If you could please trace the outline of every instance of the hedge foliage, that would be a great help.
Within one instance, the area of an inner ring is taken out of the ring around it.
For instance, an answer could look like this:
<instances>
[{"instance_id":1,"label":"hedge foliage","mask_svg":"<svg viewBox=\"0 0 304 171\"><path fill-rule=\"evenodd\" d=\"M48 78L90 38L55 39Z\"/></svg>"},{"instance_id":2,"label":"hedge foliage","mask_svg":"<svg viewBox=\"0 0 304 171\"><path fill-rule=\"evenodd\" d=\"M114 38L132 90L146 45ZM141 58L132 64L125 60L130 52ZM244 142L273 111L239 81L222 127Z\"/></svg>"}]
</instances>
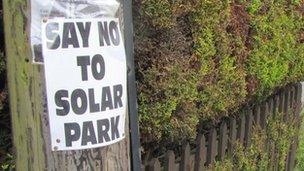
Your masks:
<instances>
[{"instance_id":1,"label":"hedge foliage","mask_svg":"<svg viewBox=\"0 0 304 171\"><path fill-rule=\"evenodd\" d=\"M194 137L198 123L202 121L211 120L215 121L222 117L234 112L241 106L251 100L261 100L276 89L289 83L298 81L304 78L304 0L298 0L198 0L135 0L134 5L135 35L135 57L136 61L140 126L142 137L142 142L147 142L165 140L176 140Z\"/></svg>"}]
</instances>

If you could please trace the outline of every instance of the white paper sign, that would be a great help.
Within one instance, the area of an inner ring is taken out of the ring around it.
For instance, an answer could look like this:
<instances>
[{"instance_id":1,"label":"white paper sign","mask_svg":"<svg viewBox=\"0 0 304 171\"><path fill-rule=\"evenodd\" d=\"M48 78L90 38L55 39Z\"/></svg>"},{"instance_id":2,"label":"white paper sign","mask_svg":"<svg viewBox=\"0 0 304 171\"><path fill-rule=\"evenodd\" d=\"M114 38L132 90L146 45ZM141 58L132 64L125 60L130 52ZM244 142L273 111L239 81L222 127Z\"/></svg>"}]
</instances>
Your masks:
<instances>
[{"instance_id":1,"label":"white paper sign","mask_svg":"<svg viewBox=\"0 0 304 171\"><path fill-rule=\"evenodd\" d=\"M118 142L124 138L125 115L127 110L126 65L126 59L124 47L118 19L114 18L90 19L60 19L50 19L43 24L42 29L42 42L45 67L45 72L49 118L49 123L51 134L52 150L73 150L99 147L109 145Z\"/></svg>"},{"instance_id":2,"label":"white paper sign","mask_svg":"<svg viewBox=\"0 0 304 171\"><path fill-rule=\"evenodd\" d=\"M43 19L62 18L84 18L82 19L89 18L114 17L116 17L116 14L119 8L120 4L117 0L31 0L31 33L30 38L32 50L33 59L33 63L42 64L43 62L43 57L41 51L42 50L41 45L41 27Z\"/></svg>"}]
</instances>

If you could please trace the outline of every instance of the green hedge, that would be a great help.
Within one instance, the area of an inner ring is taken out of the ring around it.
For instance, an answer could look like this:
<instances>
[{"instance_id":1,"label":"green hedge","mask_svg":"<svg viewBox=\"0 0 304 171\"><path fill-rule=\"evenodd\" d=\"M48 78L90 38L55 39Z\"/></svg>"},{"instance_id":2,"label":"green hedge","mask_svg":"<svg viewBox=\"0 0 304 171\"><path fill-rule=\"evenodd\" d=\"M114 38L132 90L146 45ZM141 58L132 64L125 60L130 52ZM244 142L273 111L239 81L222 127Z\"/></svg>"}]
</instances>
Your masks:
<instances>
[{"instance_id":1,"label":"green hedge","mask_svg":"<svg viewBox=\"0 0 304 171\"><path fill-rule=\"evenodd\" d=\"M135 36L135 57L136 61L140 127L143 142L166 140L177 140L194 137L198 121L215 120L234 112L241 106L251 100L259 101L271 93L277 88L304 78L304 21L302 17L304 13L304 2L300 0L269 0L265 1L257 0L238 1L218 0L136 0L134 4Z\"/></svg>"}]
</instances>

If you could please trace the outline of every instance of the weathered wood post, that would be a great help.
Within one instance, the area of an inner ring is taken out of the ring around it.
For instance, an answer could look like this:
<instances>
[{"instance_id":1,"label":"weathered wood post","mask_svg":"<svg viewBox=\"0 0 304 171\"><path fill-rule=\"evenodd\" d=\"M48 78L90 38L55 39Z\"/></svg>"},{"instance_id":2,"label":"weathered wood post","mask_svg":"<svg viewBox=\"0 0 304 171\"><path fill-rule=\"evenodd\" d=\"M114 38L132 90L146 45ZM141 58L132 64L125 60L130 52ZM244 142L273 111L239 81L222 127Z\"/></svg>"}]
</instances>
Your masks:
<instances>
[{"instance_id":1,"label":"weathered wood post","mask_svg":"<svg viewBox=\"0 0 304 171\"><path fill-rule=\"evenodd\" d=\"M30 4L29 0L3 0L4 14L6 49L8 76L8 81L10 98L11 114L13 129L13 134L14 144L16 151L16 170L23 170L37 171L44 170L107 170L111 171L116 170L130 170L129 137L127 132L124 140L110 146L88 150L56 152L51 151L48 123L45 86L44 69L43 65L33 65L31 62L31 52L28 38L29 34L28 22L30 22ZM128 117L126 117L125 131L129 130Z\"/></svg>"}]
</instances>

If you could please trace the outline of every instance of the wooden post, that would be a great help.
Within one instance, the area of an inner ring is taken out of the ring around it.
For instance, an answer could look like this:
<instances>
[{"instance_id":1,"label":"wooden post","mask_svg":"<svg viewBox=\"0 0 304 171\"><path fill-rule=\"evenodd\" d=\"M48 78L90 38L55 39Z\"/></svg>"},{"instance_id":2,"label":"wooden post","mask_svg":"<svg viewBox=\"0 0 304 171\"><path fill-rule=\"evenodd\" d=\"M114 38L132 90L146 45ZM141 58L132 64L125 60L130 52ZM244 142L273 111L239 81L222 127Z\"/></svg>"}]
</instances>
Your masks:
<instances>
[{"instance_id":1,"label":"wooden post","mask_svg":"<svg viewBox=\"0 0 304 171\"><path fill-rule=\"evenodd\" d=\"M165 169L167 171L173 171L177 170L174 168L176 167L175 160L175 155L173 151L169 150L166 154Z\"/></svg>"},{"instance_id":2,"label":"wooden post","mask_svg":"<svg viewBox=\"0 0 304 171\"><path fill-rule=\"evenodd\" d=\"M126 133L126 137L123 141L107 147L88 150L57 152L51 152L46 99L44 73L44 69L43 65L33 65L31 62L32 60L29 43L29 33L28 22L30 22L30 15L29 0L6 0L3 1L7 63L9 91L14 144L16 152L16 170L95 170L130 170L129 139L128 133ZM128 119L125 123L127 132L129 129Z\"/></svg>"},{"instance_id":3,"label":"wooden post","mask_svg":"<svg viewBox=\"0 0 304 171\"><path fill-rule=\"evenodd\" d=\"M190 159L191 156L190 147L189 143L186 143L183 145L181 157L181 162L179 170L182 171L187 171L191 170Z\"/></svg>"},{"instance_id":4,"label":"wooden post","mask_svg":"<svg viewBox=\"0 0 304 171\"><path fill-rule=\"evenodd\" d=\"M194 170L197 171L199 171L204 170L204 166L206 159L206 150L207 152L205 144L206 143L205 136L203 134L199 134L197 137L196 143L196 147L195 162L195 166Z\"/></svg>"},{"instance_id":5,"label":"wooden post","mask_svg":"<svg viewBox=\"0 0 304 171\"><path fill-rule=\"evenodd\" d=\"M228 134L227 125L225 121L224 120L221 124L220 129L219 138L218 153L219 161L224 161L225 157L226 157L226 153L228 138Z\"/></svg>"},{"instance_id":6,"label":"wooden post","mask_svg":"<svg viewBox=\"0 0 304 171\"><path fill-rule=\"evenodd\" d=\"M214 164L216 155L217 155L217 133L215 128L211 128L209 131L208 136L208 140L207 157L207 166L212 166Z\"/></svg>"}]
</instances>

